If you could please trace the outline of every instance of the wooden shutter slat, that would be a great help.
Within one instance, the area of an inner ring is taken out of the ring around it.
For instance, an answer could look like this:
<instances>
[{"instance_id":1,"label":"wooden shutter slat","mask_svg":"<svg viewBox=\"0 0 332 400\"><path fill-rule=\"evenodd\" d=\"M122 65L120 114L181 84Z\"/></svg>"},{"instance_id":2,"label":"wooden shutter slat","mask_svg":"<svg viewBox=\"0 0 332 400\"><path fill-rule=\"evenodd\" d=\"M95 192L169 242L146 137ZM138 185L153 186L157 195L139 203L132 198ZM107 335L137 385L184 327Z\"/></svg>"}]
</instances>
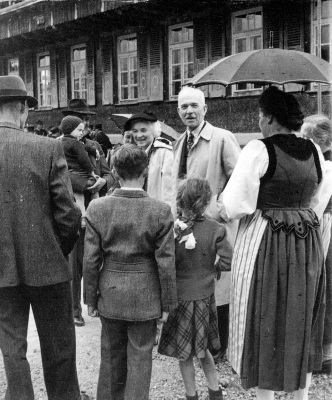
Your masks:
<instances>
[{"instance_id":1,"label":"wooden shutter slat","mask_svg":"<svg viewBox=\"0 0 332 400\"><path fill-rule=\"evenodd\" d=\"M59 104L58 97L57 74L57 61L56 52L52 51L50 55L50 69L51 89L51 102L52 108L58 108Z\"/></svg>"},{"instance_id":2,"label":"wooden shutter slat","mask_svg":"<svg viewBox=\"0 0 332 400\"><path fill-rule=\"evenodd\" d=\"M157 27L150 32L149 39L149 61L150 91L150 95L149 97L151 101L163 101L163 74L162 51L162 38L160 29L161 28Z\"/></svg>"},{"instance_id":3,"label":"wooden shutter slat","mask_svg":"<svg viewBox=\"0 0 332 400\"><path fill-rule=\"evenodd\" d=\"M59 106L62 107L67 107L68 102L67 81L67 62L66 49L62 49L60 50L59 51L58 61L59 81Z\"/></svg>"},{"instance_id":4,"label":"wooden shutter slat","mask_svg":"<svg viewBox=\"0 0 332 400\"><path fill-rule=\"evenodd\" d=\"M265 31L265 35L263 47L268 49L271 44L273 48L279 48L281 44L280 31L280 18L282 14L282 10L279 8L269 4L269 6L264 8L263 16L264 20ZM273 38L270 41L270 35Z\"/></svg>"},{"instance_id":5,"label":"wooden shutter slat","mask_svg":"<svg viewBox=\"0 0 332 400\"><path fill-rule=\"evenodd\" d=\"M112 64L111 60L112 54L112 44L110 40L103 42L101 47L102 69L102 104L113 104L113 89L112 68Z\"/></svg>"},{"instance_id":6,"label":"wooden shutter slat","mask_svg":"<svg viewBox=\"0 0 332 400\"><path fill-rule=\"evenodd\" d=\"M148 42L149 38L146 32L142 32L138 34L137 41L138 71L138 78L139 76L138 85L138 94L140 102L148 101L150 87L149 83L148 64L148 46L149 46Z\"/></svg>"},{"instance_id":7,"label":"wooden shutter slat","mask_svg":"<svg viewBox=\"0 0 332 400\"><path fill-rule=\"evenodd\" d=\"M206 22L205 18L201 18L194 21L194 27L193 25L194 33L194 43L195 65L195 74L196 74L203 69L208 65L207 54L206 48L207 42L206 40L208 31L207 30ZM208 88L207 86L201 89L206 97L208 94Z\"/></svg>"},{"instance_id":8,"label":"wooden shutter slat","mask_svg":"<svg viewBox=\"0 0 332 400\"><path fill-rule=\"evenodd\" d=\"M94 44L90 41L87 45L86 53L87 61L87 103L90 105L95 105L96 101L95 96L95 87L94 66Z\"/></svg>"}]
</instances>

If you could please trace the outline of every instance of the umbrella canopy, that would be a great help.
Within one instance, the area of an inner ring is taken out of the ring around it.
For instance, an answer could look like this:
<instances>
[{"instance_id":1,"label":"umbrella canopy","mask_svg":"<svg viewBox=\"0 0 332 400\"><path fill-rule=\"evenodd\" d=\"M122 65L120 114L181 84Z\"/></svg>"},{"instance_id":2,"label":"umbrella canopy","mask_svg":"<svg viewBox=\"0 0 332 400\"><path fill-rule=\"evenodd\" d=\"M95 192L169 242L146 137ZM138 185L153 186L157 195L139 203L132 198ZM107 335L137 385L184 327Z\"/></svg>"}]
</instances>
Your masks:
<instances>
[{"instance_id":1,"label":"umbrella canopy","mask_svg":"<svg viewBox=\"0 0 332 400\"><path fill-rule=\"evenodd\" d=\"M274 49L262 49L235 54L219 60L215 62L201 71L184 85L197 86L212 84L220 84L225 86L233 84L246 83L255 83L264 84L268 83L279 84L293 83L304 84L312 82L331 84L332 80L332 65L320 58L311 54L294 50Z\"/></svg>"},{"instance_id":2,"label":"umbrella canopy","mask_svg":"<svg viewBox=\"0 0 332 400\"><path fill-rule=\"evenodd\" d=\"M168 125L163 122L164 121L159 121L161 125L161 129L163 134L165 134L163 136L169 137L170 140L175 140L179 138L180 134ZM110 118L110 119L114 121L118 128L123 128L123 127L125 123L133 114L112 114Z\"/></svg>"}]
</instances>

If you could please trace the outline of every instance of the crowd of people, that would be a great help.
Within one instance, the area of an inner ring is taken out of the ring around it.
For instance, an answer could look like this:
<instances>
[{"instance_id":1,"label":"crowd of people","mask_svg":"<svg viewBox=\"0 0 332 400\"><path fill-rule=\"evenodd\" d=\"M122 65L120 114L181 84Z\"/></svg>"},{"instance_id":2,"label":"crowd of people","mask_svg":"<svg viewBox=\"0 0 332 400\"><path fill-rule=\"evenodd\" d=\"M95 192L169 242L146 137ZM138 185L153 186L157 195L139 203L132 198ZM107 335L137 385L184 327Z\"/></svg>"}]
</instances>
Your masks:
<instances>
[{"instance_id":1,"label":"crowd of people","mask_svg":"<svg viewBox=\"0 0 332 400\"><path fill-rule=\"evenodd\" d=\"M31 305L39 335L46 389L49 400L89 399L88 395L80 393L75 360L75 325L83 328L81 290L90 316L101 319L101 356L96 400L148 400L152 366L152 351L157 339L157 352L178 360L186 398L197 400L194 357L198 359L206 378L210 400L222 400L223 394L215 364L227 357L245 389L255 388L257 400L273 400L275 391L293 392L295 400L307 400L312 372L331 369L332 357L331 235L332 223L332 123L325 115L304 116L297 98L272 86L264 90L258 101L259 125L263 139L250 141L242 150L231 131L215 127L205 120L207 109L203 91L185 86L178 95L178 112L186 131L173 143L163 137L158 119L151 111L139 112L128 119L123 128L123 144L114 150L99 125L99 135L90 136L89 119L93 113L82 99L72 99L53 139L43 137L41 124L36 135L24 134L29 107L36 106L37 100L27 94L23 81L17 76L0 77L0 179L2 187L0 202L3 219L0 229L0 342L7 378L6 400L34 400L29 364L26 357L29 310Z\"/></svg>"}]
</instances>

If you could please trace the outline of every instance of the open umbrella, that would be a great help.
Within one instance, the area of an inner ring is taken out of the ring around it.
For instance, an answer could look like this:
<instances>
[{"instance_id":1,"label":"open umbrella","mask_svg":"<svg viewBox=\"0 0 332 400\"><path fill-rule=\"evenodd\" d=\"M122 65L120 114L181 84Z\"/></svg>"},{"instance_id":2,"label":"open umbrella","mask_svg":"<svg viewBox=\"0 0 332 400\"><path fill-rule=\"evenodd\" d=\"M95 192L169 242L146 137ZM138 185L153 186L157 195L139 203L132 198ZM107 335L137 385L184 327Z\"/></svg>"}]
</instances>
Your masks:
<instances>
[{"instance_id":1,"label":"open umbrella","mask_svg":"<svg viewBox=\"0 0 332 400\"><path fill-rule=\"evenodd\" d=\"M293 83L304 84L312 82L331 84L332 80L332 65L317 56L307 53L293 50L275 49L263 49L258 50L243 52L226 57L215 62L198 73L184 85L197 86L212 84L220 84L225 86L242 83L275 84L280 84Z\"/></svg>"},{"instance_id":2,"label":"open umbrella","mask_svg":"<svg viewBox=\"0 0 332 400\"><path fill-rule=\"evenodd\" d=\"M163 136L172 141L177 139L181 135L168 125L163 122L164 121L159 121L161 125L162 135ZM112 114L110 118L110 119L114 121L118 128L123 128L123 127L125 123L133 114Z\"/></svg>"}]
</instances>

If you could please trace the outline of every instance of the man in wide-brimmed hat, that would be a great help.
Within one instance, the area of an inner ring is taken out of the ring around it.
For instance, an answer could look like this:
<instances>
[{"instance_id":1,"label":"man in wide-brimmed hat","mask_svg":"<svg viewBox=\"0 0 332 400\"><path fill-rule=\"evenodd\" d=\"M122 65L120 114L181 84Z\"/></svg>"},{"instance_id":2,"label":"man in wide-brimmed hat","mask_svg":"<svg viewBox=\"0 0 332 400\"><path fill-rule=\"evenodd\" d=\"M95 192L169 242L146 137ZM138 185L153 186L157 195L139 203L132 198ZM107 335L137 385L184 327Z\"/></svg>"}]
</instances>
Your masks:
<instances>
[{"instance_id":1,"label":"man in wide-brimmed hat","mask_svg":"<svg viewBox=\"0 0 332 400\"><path fill-rule=\"evenodd\" d=\"M67 167L60 142L36 135L31 135L22 131L30 109L38 104L34 97L28 96L23 80L17 76L0 76L0 218L0 346L3 356L7 379L7 389L6 398L33 400L34 396L29 364L26 357L29 311L31 306L38 331L41 347L45 384L49 400L70 400L81 398L76 369L75 327L72 318L72 300L71 285L72 273L66 259L77 238L81 214L79 208L75 205Z\"/></svg>"},{"instance_id":2,"label":"man in wide-brimmed hat","mask_svg":"<svg viewBox=\"0 0 332 400\"><path fill-rule=\"evenodd\" d=\"M95 172L99 177L94 185L90 187L86 187L86 179L76 174L70 174L70 177L74 191L78 193L85 193L87 199L86 203L89 204L89 194L99 192L100 197L101 196L105 195L107 191L114 183L114 178L105 158L101 145L95 141L88 139L85 132L80 140L87 145L96 149L101 156L98 160L91 156L92 162L95 166ZM69 262L73 271L73 282L72 286L73 290L74 320L76 326L84 326L85 322L82 315L81 298L81 284L83 273L84 234L86 229L82 227L79 238L73 250L69 256ZM84 121L86 126L87 126L90 115L94 115L97 113L90 111L89 107L84 99L73 99L69 101L68 108L61 113L66 116L74 116L78 117Z\"/></svg>"}]
</instances>

